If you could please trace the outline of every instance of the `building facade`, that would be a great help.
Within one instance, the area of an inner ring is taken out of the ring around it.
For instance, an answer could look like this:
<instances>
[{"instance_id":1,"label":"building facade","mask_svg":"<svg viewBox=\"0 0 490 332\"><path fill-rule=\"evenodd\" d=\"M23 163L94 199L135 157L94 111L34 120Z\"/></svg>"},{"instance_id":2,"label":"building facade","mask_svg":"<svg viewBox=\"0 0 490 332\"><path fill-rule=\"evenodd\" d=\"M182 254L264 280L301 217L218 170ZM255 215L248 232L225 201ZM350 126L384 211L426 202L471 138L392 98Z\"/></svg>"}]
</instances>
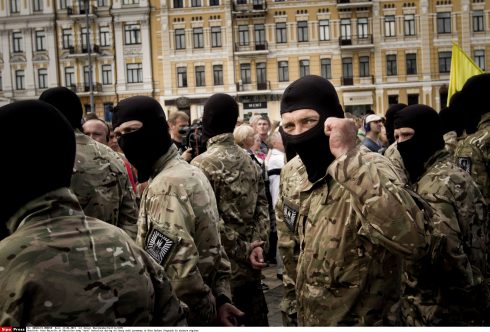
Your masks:
<instances>
[{"instance_id":1,"label":"building facade","mask_svg":"<svg viewBox=\"0 0 490 332\"><path fill-rule=\"evenodd\" d=\"M360 115L371 109L382 115L392 103L425 103L439 110L445 105L449 78L452 42L457 42L485 71L490 65L490 2L483 0L308 0L48 0L5 0L0 2L0 104L20 99L37 98L44 89L60 85L70 87L79 94L87 111L91 111L93 106L98 115L110 121L110 108L120 100L133 95L149 95L159 100L166 110L185 110L195 119L201 115L206 98L219 91L237 97L242 117L247 118L252 114L263 113L274 119L279 119L279 101L283 91L295 79L308 74L320 75L330 79L338 91L344 110Z\"/></svg>"}]
</instances>

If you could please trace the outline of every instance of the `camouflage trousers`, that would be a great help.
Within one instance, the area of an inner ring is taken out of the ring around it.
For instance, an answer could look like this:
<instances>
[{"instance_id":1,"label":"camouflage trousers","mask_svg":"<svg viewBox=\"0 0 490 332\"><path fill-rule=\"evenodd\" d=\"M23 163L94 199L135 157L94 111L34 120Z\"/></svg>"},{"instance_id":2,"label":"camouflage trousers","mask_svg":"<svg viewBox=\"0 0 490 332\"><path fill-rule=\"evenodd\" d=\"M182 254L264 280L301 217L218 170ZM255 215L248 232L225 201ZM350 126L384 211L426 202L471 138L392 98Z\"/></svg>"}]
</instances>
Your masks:
<instances>
[{"instance_id":1,"label":"camouflage trousers","mask_svg":"<svg viewBox=\"0 0 490 332\"><path fill-rule=\"evenodd\" d=\"M232 286L232 290L233 304L238 308L245 313L244 317L240 319L239 325L246 326L269 326L267 315L268 315L268 308L262 288L260 279L235 287Z\"/></svg>"}]
</instances>

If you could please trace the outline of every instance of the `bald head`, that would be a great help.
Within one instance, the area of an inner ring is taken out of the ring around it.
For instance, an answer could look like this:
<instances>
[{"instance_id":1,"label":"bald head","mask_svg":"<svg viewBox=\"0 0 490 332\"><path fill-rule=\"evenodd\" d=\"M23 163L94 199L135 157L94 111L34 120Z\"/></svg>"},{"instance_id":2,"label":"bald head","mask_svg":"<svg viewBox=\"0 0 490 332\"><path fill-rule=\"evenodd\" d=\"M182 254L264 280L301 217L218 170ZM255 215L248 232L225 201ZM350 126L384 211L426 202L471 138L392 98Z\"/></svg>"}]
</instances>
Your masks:
<instances>
[{"instance_id":1,"label":"bald head","mask_svg":"<svg viewBox=\"0 0 490 332\"><path fill-rule=\"evenodd\" d=\"M83 125L83 131L86 135L99 142L103 144L108 145L109 139L109 127L102 120L98 119L91 119L86 121Z\"/></svg>"}]
</instances>

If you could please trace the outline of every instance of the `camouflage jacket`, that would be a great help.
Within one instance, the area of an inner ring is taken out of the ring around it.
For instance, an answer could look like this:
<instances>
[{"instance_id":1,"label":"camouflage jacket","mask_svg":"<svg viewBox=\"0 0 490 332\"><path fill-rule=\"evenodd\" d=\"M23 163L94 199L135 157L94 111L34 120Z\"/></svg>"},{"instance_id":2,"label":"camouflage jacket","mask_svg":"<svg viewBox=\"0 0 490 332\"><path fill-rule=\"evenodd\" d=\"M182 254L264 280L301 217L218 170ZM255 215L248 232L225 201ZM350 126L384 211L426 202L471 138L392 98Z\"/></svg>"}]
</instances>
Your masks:
<instances>
[{"instance_id":1,"label":"camouflage jacket","mask_svg":"<svg viewBox=\"0 0 490 332\"><path fill-rule=\"evenodd\" d=\"M418 259L427 253L429 239L423 214L419 209L408 192L402 189L400 180L388 159L377 153L367 152L357 147L337 159L329 166L327 176L306 188L302 189L302 193L310 193L309 210L306 217L298 226L301 250L299 258L296 284L298 301L298 321L300 325L311 326L373 325L382 324L392 304L398 301L401 289L401 258Z\"/></svg>"},{"instance_id":2,"label":"camouflage jacket","mask_svg":"<svg viewBox=\"0 0 490 332\"><path fill-rule=\"evenodd\" d=\"M232 288L253 281L260 280L260 271L252 268L249 258L251 251L251 243L257 240L268 241L269 221L268 203L265 193L264 181L261 174L261 170L244 150L234 143L234 136L230 133L218 135L210 139L207 144L207 151L193 159L192 164L201 168L209 180L214 190L222 223L220 228L221 232L221 237L232 266Z\"/></svg>"},{"instance_id":3,"label":"camouflage jacket","mask_svg":"<svg viewBox=\"0 0 490 332\"><path fill-rule=\"evenodd\" d=\"M124 164L119 155L108 147L83 134L77 128L75 132L76 142L76 158L70 188L76 195L80 204L86 215L93 217L114 225L124 230L134 239L136 238L138 209L136 203L135 196Z\"/></svg>"},{"instance_id":4,"label":"camouflage jacket","mask_svg":"<svg viewBox=\"0 0 490 332\"><path fill-rule=\"evenodd\" d=\"M469 173L477 184L480 190L485 198L487 205L490 205L490 112L483 114L479 123L477 132L468 136L458 145L454 154L455 162L462 168Z\"/></svg>"},{"instance_id":5,"label":"camouflage jacket","mask_svg":"<svg viewBox=\"0 0 490 332\"><path fill-rule=\"evenodd\" d=\"M219 217L214 194L208 180L199 169L189 164L180 157L176 148L173 144L166 154L159 158L153 168L153 175L142 197L138 223L139 227L137 241L157 262L163 266L172 283L176 295L190 308L189 325L208 325L216 322L216 297L224 296L231 301L229 280L231 271L230 264L220 240L219 227Z\"/></svg>"},{"instance_id":6,"label":"camouflage jacket","mask_svg":"<svg viewBox=\"0 0 490 332\"><path fill-rule=\"evenodd\" d=\"M122 230L99 220L86 216L81 209L75 196L65 187L46 194L30 202L9 219L7 225L12 234L0 242L0 286L3 290L0 294L0 325L5 326L24 326L28 325L43 326L112 326L185 325L184 313L172 291L171 285L164 271Z\"/></svg>"},{"instance_id":7,"label":"camouflage jacket","mask_svg":"<svg viewBox=\"0 0 490 332\"><path fill-rule=\"evenodd\" d=\"M385 150L384 155L386 157L391 161L394 168L401 180L403 184L408 184L409 182L409 176L404 166L403 160L397 148L397 143L395 142L392 144Z\"/></svg>"},{"instance_id":8,"label":"camouflage jacket","mask_svg":"<svg viewBox=\"0 0 490 332\"><path fill-rule=\"evenodd\" d=\"M415 266L408 264L405 283L405 293L402 299L402 316L404 324L412 326L431 325L451 326L456 325L477 325L482 322L473 321L476 310L475 306L478 302L476 294L481 293L486 267L486 247L485 243L486 225L486 207L483 197L471 177L452 162L450 152L444 149L437 152L426 163L426 170L415 186L415 191L432 207L433 237L443 237L444 239L437 251Z\"/></svg>"},{"instance_id":9,"label":"camouflage jacket","mask_svg":"<svg viewBox=\"0 0 490 332\"><path fill-rule=\"evenodd\" d=\"M458 144L458 139L456 131L450 131L443 135L443 137L445 144L445 149L452 155L454 155L454 152Z\"/></svg>"},{"instance_id":10,"label":"camouflage jacket","mask_svg":"<svg viewBox=\"0 0 490 332\"><path fill-rule=\"evenodd\" d=\"M283 322L285 326L297 326L297 306L295 286L296 282L296 270L300 248L299 246L298 225L306 216L309 206L307 197L301 201L300 196L300 189L307 186L309 183L305 167L299 156L296 156L285 165L281 172L279 194L279 198L275 208L277 228L278 232L278 247L283 260L284 268L283 275L284 295L280 304L280 308L283 314Z\"/></svg>"}]
</instances>

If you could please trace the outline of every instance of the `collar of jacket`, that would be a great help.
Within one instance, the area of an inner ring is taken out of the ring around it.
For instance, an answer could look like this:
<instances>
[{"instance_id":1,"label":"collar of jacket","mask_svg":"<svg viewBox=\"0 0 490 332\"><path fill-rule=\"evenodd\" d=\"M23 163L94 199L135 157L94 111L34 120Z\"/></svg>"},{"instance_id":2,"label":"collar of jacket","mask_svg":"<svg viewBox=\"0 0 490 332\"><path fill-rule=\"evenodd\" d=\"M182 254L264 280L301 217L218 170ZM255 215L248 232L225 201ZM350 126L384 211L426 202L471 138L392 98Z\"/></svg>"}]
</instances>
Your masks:
<instances>
[{"instance_id":1,"label":"collar of jacket","mask_svg":"<svg viewBox=\"0 0 490 332\"><path fill-rule=\"evenodd\" d=\"M478 130L480 130L486 127L490 126L490 112L487 112L481 116L481 119L478 125Z\"/></svg>"},{"instance_id":2,"label":"collar of jacket","mask_svg":"<svg viewBox=\"0 0 490 332\"><path fill-rule=\"evenodd\" d=\"M449 158L450 154L450 152L444 148L437 151L426 161L424 165L424 170L425 168L424 174L421 175L418 180L420 180L430 167L442 159Z\"/></svg>"},{"instance_id":3,"label":"collar of jacket","mask_svg":"<svg viewBox=\"0 0 490 332\"><path fill-rule=\"evenodd\" d=\"M7 222L7 227L10 233L12 234L26 223L34 222L38 220L52 219L60 216L75 215L79 215L83 216L84 214L75 195L67 188L59 188L43 195L29 202L16 212Z\"/></svg>"},{"instance_id":4,"label":"collar of jacket","mask_svg":"<svg viewBox=\"0 0 490 332\"><path fill-rule=\"evenodd\" d=\"M153 167L151 179L150 180L153 178L165 168L169 162L170 161L176 159L178 156L178 150L174 143L169 148L167 152L158 159L155 163Z\"/></svg>"},{"instance_id":5,"label":"collar of jacket","mask_svg":"<svg viewBox=\"0 0 490 332\"><path fill-rule=\"evenodd\" d=\"M212 145L217 144L225 143L226 144L235 144L233 134L231 133L223 133L225 134L220 134L215 136L211 138L207 141L207 149L209 149Z\"/></svg>"}]
</instances>

